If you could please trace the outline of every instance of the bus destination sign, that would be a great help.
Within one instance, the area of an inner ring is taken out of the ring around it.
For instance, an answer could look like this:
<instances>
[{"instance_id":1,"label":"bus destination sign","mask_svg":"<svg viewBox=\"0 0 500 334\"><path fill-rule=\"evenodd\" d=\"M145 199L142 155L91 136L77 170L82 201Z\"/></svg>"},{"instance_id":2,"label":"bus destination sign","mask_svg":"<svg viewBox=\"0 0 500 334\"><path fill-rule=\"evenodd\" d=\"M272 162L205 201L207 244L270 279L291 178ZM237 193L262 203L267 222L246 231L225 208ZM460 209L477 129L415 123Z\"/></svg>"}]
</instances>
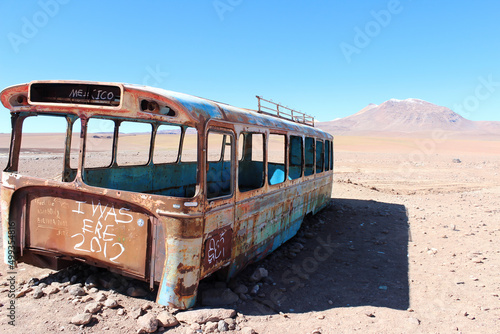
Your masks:
<instances>
[{"instance_id":1,"label":"bus destination sign","mask_svg":"<svg viewBox=\"0 0 500 334\"><path fill-rule=\"evenodd\" d=\"M58 83L31 83L30 98L31 102L60 103L66 103L92 105L113 106L120 106L121 90L119 86L104 85L86 84Z\"/></svg>"}]
</instances>

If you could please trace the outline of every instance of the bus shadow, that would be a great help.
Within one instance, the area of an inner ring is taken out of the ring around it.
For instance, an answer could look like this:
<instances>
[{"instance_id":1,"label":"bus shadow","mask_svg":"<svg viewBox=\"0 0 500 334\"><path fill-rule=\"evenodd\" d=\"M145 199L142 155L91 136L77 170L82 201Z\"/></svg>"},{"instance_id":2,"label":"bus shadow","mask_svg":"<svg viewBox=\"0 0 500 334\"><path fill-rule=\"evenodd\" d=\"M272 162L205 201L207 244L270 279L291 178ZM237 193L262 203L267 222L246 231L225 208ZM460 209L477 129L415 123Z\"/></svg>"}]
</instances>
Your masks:
<instances>
[{"instance_id":1,"label":"bus shadow","mask_svg":"<svg viewBox=\"0 0 500 334\"><path fill-rule=\"evenodd\" d=\"M385 307L404 311L409 307L408 252L409 232L407 212L403 205L364 200L344 199L332 199L330 205L315 216L306 218L298 234L275 252L262 261L248 267L232 282L233 286L244 284L251 290L256 285L260 285L257 294L240 295L240 299L247 299L237 304L237 309L244 314L254 314L297 313L326 310L332 308L362 306ZM252 282L251 275L259 267L265 268L270 274L259 283Z\"/></svg>"}]
</instances>

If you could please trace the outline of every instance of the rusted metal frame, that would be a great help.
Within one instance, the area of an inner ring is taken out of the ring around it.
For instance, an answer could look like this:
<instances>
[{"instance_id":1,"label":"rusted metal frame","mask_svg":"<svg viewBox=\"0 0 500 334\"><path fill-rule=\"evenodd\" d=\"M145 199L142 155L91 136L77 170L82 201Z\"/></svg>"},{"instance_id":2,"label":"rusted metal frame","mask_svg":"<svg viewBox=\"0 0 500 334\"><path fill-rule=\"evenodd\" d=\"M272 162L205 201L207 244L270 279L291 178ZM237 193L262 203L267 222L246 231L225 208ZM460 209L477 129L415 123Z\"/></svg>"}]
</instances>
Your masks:
<instances>
[{"instance_id":1,"label":"rusted metal frame","mask_svg":"<svg viewBox=\"0 0 500 334\"><path fill-rule=\"evenodd\" d=\"M112 144L112 155L111 164L106 168L111 168L116 167L118 166L117 161L118 146L119 136L119 128L122 122L122 120L112 120L114 123L113 143Z\"/></svg>"},{"instance_id":2,"label":"rusted metal frame","mask_svg":"<svg viewBox=\"0 0 500 334\"><path fill-rule=\"evenodd\" d=\"M151 123L152 129L150 141L149 157L148 160L147 165L152 166L153 164L153 160L156 143L156 137L158 128L160 124L157 122L153 122L155 123Z\"/></svg>"},{"instance_id":3,"label":"rusted metal frame","mask_svg":"<svg viewBox=\"0 0 500 334\"><path fill-rule=\"evenodd\" d=\"M71 169L70 163L71 155L71 149L72 141L73 127L74 123L78 118L77 116L71 115L67 115L66 118L67 123L67 127L65 145L65 150L63 168L62 181L67 180L69 173Z\"/></svg>"},{"instance_id":4,"label":"rusted metal frame","mask_svg":"<svg viewBox=\"0 0 500 334\"><path fill-rule=\"evenodd\" d=\"M9 157L9 164L5 170L10 172L19 170L19 158L22 139L22 128L24 120L27 116L22 116L21 113L13 113L11 117L12 130Z\"/></svg>"}]
</instances>

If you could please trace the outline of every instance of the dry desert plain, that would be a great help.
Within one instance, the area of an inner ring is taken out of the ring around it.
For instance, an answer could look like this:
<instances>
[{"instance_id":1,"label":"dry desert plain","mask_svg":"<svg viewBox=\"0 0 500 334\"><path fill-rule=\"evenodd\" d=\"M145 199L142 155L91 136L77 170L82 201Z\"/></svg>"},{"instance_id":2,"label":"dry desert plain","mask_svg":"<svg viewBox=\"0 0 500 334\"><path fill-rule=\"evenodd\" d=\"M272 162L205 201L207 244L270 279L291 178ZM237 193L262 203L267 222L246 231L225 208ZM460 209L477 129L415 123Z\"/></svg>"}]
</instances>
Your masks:
<instances>
[{"instance_id":1,"label":"dry desert plain","mask_svg":"<svg viewBox=\"0 0 500 334\"><path fill-rule=\"evenodd\" d=\"M299 333L499 333L500 326L500 141L462 140L456 139L359 137L337 136L335 140L335 172L331 204L317 215L306 219L298 235L266 259L247 268L228 286L232 289L259 286L258 294L241 294L238 301L226 307L238 310L237 315L225 322L237 333ZM91 333L138 333L138 321L133 317L140 312L156 316L166 309L152 302L153 293L141 298L98 286L95 290L84 289L86 296L76 297L63 290L65 271L60 274L23 264L16 271L17 291L25 291L31 278L37 278L60 289L43 290L48 293L39 298L34 298L35 289L16 299L16 327L8 325L8 297L7 266L1 263L0 333L46 333L50 332ZM103 295L118 302L120 308L104 308L93 315L89 324L79 326L70 324L70 320ZM157 332L178 333L208 332L218 327L211 322L202 325L188 322L169 328L160 328ZM46 153L37 160L31 156L23 157L31 168L43 168L45 162L52 158ZM0 135L0 165L6 166L8 135ZM209 278L202 283L201 291L225 287L225 283ZM258 284L251 281L252 272L262 267L268 271L268 276ZM182 312L166 308L180 319Z\"/></svg>"}]
</instances>

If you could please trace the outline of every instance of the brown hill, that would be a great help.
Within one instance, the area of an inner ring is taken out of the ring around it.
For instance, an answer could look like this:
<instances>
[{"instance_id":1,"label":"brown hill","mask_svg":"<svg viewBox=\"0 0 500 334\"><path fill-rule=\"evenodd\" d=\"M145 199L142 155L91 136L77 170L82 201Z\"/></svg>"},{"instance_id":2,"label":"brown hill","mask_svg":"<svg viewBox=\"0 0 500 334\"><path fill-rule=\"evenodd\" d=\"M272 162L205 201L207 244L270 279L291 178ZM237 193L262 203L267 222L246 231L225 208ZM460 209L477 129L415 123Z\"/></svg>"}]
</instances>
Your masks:
<instances>
[{"instance_id":1,"label":"brown hill","mask_svg":"<svg viewBox=\"0 0 500 334\"><path fill-rule=\"evenodd\" d=\"M371 104L351 116L326 122L318 122L316 126L335 135L391 136L427 136L439 131L458 138L500 139L500 122L474 121L468 120L448 108L417 99L409 99L403 100L391 99L379 105Z\"/></svg>"}]
</instances>

